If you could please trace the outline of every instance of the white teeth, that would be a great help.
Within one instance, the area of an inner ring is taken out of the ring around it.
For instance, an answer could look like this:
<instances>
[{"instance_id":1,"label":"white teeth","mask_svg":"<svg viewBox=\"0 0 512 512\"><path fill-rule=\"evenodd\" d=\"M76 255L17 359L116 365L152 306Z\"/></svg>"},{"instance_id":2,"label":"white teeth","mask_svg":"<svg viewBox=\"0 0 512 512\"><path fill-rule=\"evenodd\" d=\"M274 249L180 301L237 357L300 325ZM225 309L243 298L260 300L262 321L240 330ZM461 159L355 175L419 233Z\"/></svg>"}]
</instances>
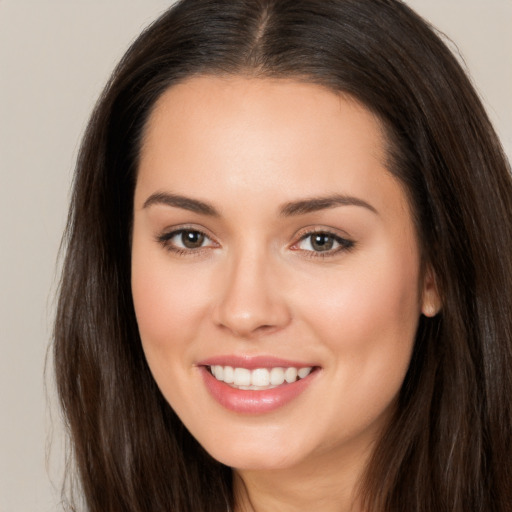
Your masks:
<instances>
[{"instance_id":1,"label":"white teeth","mask_svg":"<svg viewBox=\"0 0 512 512\"><path fill-rule=\"evenodd\" d=\"M285 377L285 373L283 369L283 368L276 367L271 369L270 374L270 384L275 385L281 385L284 383Z\"/></svg>"},{"instance_id":2,"label":"white teeth","mask_svg":"<svg viewBox=\"0 0 512 512\"><path fill-rule=\"evenodd\" d=\"M234 371L232 367L228 366L227 365L224 369L223 381L226 383L234 383Z\"/></svg>"},{"instance_id":3,"label":"white teeth","mask_svg":"<svg viewBox=\"0 0 512 512\"><path fill-rule=\"evenodd\" d=\"M252 385L261 387L270 385L270 374L269 370L261 368L262 369L256 369L252 371L251 380Z\"/></svg>"},{"instance_id":4,"label":"white teeth","mask_svg":"<svg viewBox=\"0 0 512 512\"><path fill-rule=\"evenodd\" d=\"M217 379L218 380L222 381L223 379L224 370L223 366L217 365L211 368L214 375Z\"/></svg>"},{"instance_id":5,"label":"white teeth","mask_svg":"<svg viewBox=\"0 0 512 512\"><path fill-rule=\"evenodd\" d=\"M285 382L289 384L306 377L311 373L313 367L304 367L300 368L290 367L285 368L275 367L270 369L264 368L259 368L252 370L239 367L235 368L228 366L215 365L210 367L211 374L218 380L222 381L237 388L247 390L253 390L270 389L277 386L283 385Z\"/></svg>"},{"instance_id":6,"label":"white teeth","mask_svg":"<svg viewBox=\"0 0 512 512\"><path fill-rule=\"evenodd\" d=\"M312 368L310 367L306 367L304 368L300 368L298 371L298 377L302 379L308 376L312 370Z\"/></svg>"},{"instance_id":7,"label":"white teeth","mask_svg":"<svg viewBox=\"0 0 512 512\"><path fill-rule=\"evenodd\" d=\"M250 386L251 384L251 372L249 369L243 368L235 368L234 371L234 384L238 386Z\"/></svg>"},{"instance_id":8,"label":"white teeth","mask_svg":"<svg viewBox=\"0 0 512 512\"><path fill-rule=\"evenodd\" d=\"M287 383L292 383L296 381L298 373L297 369L293 367L290 367L285 370L284 377Z\"/></svg>"}]
</instances>

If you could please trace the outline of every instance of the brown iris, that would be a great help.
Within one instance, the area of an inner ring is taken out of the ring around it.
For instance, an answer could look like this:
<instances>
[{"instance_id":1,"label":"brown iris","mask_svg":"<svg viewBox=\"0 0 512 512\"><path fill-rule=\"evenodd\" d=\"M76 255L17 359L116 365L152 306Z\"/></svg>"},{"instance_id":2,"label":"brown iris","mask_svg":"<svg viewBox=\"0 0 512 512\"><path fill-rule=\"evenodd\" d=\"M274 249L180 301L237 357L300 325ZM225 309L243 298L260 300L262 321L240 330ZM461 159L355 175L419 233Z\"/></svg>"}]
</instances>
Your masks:
<instances>
[{"instance_id":1,"label":"brown iris","mask_svg":"<svg viewBox=\"0 0 512 512\"><path fill-rule=\"evenodd\" d=\"M334 239L332 235L327 234L323 233L319 233L311 235L311 244L312 248L316 251L327 251L333 248L334 243Z\"/></svg>"},{"instance_id":2,"label":"brown iris","mask_svg":"<svg viewBox=\"0 0 512 512\"><path fill-rule=\"evenodd\" d=\"M204 243L205 235L197 231L183 231L181 235L181 239L183 246L189 249L196 249L201 247Z\"/></svg>"}]
</instances>

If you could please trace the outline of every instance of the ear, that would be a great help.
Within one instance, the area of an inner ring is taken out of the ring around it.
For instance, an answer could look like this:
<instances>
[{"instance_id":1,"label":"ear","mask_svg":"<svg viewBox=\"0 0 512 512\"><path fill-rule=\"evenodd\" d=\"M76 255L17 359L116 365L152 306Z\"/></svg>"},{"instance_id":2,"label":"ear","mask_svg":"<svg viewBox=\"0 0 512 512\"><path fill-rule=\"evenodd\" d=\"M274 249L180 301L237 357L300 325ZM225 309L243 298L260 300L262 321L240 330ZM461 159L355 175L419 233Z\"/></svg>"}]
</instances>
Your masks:
<instances>
[{"instance_id":1,"label":"ear","mask_svg":"<svg viewBox=\"0 0 512 512\"><path fill-rule=\"evenodd\" d=\"M426 271L424 276L422 293L421 310L422 314L427 317L433 317L437 315L441 309L442 305L435 274L430 265L427 265Z\"/></svg>"}]
</instances>

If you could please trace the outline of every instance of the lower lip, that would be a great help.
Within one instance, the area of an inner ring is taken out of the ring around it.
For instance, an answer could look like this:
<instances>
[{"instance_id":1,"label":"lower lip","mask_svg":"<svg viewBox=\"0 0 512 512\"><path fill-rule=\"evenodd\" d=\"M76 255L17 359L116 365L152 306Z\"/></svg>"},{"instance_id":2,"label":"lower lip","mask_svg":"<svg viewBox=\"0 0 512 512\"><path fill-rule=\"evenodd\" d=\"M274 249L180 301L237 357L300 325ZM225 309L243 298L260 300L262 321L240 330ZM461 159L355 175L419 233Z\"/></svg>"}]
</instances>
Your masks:
<instances>
[{"instance_id":1,"label":"lower lip","mask_svg":"<svg viewBox=\"0 0 512 512\"><path fill-rule=\"evenodd\" d=\"M315 379L319 370L314 370L306 377L290 384L286 384L265 390L243 390L234 388L223 382L217 380L206 367L200 367L201 373L206 386L209 392L218 403L227 409L237 413L256 414L271 412L289 403L303 393Z\"/></svg>"}]
</instances>

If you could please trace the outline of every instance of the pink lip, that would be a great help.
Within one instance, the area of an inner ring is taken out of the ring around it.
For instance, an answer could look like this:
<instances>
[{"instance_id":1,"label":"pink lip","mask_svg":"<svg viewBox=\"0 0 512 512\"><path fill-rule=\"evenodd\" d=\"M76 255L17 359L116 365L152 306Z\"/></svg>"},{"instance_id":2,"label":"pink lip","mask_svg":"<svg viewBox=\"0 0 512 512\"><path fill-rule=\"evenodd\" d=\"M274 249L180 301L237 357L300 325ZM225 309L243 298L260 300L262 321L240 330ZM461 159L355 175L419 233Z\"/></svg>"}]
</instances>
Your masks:
<instances>
[{"instance_id":1,"label":"pink lip","mask_svg":"<svg viewBox=\"0 0 512 512\"><path fill-rule=\"evenodd\" d=\"M303 393L314 381L319 372L317 368L306 377L290 384L285 384L268 390L243 390L232 387L214 378L207 367L214 365L241 367L250 369L259 368L286 367L292 366L297 368L312 366L311 364L298 363L269 357L242 358L234 356L222 357L215 357L201 362L198 366L207 389L215 400L226 409L239 413L252 414L259 414L271 412L289 403Z\"/></svg>"}]
</instances>

